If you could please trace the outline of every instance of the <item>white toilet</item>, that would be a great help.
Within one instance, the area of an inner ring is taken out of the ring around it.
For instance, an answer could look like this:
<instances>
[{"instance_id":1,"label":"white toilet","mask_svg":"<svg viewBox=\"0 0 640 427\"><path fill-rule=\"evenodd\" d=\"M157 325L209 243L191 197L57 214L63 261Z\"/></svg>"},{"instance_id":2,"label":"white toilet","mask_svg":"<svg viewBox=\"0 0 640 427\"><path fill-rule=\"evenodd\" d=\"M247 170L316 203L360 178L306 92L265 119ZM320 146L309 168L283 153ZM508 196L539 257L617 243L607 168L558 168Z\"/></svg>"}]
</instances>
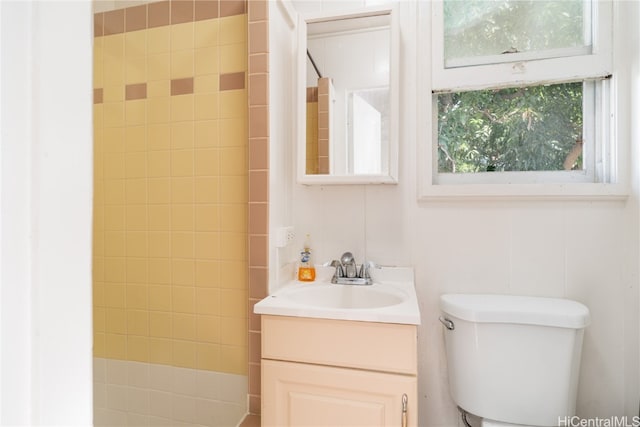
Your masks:
<instances>
[{"instance_id":1,"label":"white toilet","mask_svg":"<svg viewBox=\"0 0 640 427\"><path fill-rule=\"evenodd\" d=\"M444 330L450 390L453 400L462 410L482 418L482 426L557 426L574 414L584 328L589 324L589 309L578 302L562 299L498 295L447 294L441 296L440 305L443 315L439 318L445 326Z\"/></svg>"}]
</instances>

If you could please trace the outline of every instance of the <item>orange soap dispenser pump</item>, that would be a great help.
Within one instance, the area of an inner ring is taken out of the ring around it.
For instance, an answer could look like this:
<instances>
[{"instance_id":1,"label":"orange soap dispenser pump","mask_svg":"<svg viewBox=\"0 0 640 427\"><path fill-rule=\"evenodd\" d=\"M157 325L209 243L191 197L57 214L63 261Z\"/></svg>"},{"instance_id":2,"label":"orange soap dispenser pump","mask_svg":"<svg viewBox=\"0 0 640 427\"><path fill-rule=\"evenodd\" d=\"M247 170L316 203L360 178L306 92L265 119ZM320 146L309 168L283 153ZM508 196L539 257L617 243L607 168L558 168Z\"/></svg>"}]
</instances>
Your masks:
<instances>
[{"instance_id":1,"label":"orange soap dispenser pump","mask_svg":"<svg viewBox=\"0 0 640 427\"><path fill-rule=\"evenodd\" d=\"M316 273L315 268L312 261L311 250L310 235L307 233L303 248L303 250L300 254L300 264L298 270L298 281L310 282L315 280Z\"/></svg>"}]
</instances>

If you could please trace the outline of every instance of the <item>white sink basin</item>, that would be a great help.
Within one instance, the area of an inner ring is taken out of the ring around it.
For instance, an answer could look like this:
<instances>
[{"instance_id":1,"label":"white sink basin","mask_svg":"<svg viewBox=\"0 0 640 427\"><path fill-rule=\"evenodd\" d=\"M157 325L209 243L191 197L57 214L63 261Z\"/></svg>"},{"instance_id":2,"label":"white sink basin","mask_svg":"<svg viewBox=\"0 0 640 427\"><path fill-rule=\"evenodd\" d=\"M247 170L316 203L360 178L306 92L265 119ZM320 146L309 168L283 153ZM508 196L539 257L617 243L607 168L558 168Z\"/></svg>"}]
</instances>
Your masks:
<instances>
[{"instance_id":1,"label":"white sink basin","mask_svg":"<svg viewBox=\"0 0 640 427\"><path fill-rule=\"evenodd\" d=\"M254 312L260 314L348 320L409 324L420 324L420 315L413 280L413 270L409 268L386 267L372 272L374 285L346 285L329 283L333 269L318 269L318 280L310 283L292 281L254 305Z\"/></svg>"}]
</instances>

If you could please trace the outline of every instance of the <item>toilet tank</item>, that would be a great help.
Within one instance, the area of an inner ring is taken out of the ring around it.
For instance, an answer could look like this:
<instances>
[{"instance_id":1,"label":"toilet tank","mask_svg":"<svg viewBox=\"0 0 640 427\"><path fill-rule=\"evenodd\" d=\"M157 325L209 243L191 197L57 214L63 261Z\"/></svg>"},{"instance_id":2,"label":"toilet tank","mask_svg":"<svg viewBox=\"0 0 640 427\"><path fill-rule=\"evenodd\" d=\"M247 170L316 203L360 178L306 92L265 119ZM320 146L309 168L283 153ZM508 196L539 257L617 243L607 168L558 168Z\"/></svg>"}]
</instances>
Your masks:
<instances>
[{"instance_id":1,"label":"toilet tank","mask_svg":"<svg viewBox=\"0 0 640 427\"><path fill-rule=\"evenodd\" d=\"M444 329L450 391L453 399L459 407L477 416L507 423L541 426L556 426L560 417L574 415L584 328L589 324L588 308L577 302L564 299L498 295L447 294L440 297L443 324L450 326Z\"/></svg>"}]
</instances>

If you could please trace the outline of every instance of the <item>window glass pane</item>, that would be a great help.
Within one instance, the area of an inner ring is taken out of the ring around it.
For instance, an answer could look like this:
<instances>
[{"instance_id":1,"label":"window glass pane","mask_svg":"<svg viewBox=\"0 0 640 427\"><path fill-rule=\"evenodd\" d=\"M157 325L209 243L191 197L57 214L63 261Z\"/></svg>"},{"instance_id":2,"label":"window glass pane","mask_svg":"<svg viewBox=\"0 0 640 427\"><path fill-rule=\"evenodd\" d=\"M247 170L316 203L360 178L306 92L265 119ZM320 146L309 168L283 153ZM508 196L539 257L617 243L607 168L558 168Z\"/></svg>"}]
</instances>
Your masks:
<instances>
[{"instance_id":1,"label":"window glass pane","mask_svg":"<svg viewBox=\"0 0 640 427\"><path fill-rule=\"evenodd\" d=\"M579 170L583 168L583 91L587 88L593 88L593 83L576 82L572 83L501 89L437 94L438 122L438 172L462 173L496 171L542 171Z\"/></svg>"},{"instance_id":2,"label":"window glass pane","mask_svg":"<svg viewBox=\"0 0 640 427\"><path fill-rule=\"evenodd\" d=\"M544 51L553 49L591 46L590 33L590 20L584 18L590 16L590 2L585 0L563 0L553 1L531 0L444 0L444 39L445 60L496 55L506 53Z\"/></svg>"}]
</instances>

